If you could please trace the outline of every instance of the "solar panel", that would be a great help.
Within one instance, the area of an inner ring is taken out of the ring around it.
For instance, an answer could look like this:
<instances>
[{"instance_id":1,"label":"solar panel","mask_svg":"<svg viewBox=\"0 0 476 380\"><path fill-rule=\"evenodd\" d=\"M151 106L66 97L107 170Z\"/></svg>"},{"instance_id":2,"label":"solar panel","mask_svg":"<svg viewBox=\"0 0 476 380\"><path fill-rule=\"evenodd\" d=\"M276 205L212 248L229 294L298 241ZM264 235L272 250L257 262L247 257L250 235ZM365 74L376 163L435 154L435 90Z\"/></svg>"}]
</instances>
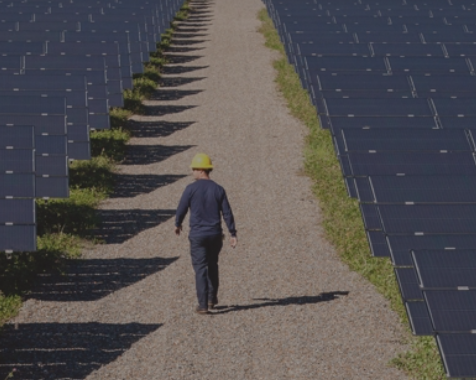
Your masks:
<instances>
[{"instance_id":1,"label":"solar panel","mask_svg":"<svg viewBox=\"0 0 476 380\"><path fill-rule=\"evenodd\" d=\"M34 173L16 173L6 174L0 173L0 198L35 198L35 177Z\"/></svg>"},{"instance_id":2,"label":"solar panel","mask_svg":"<svg viewBox=\"0 0 476 380\"><path fill-rule=\"evenodd\" d=\"M0 69L17 69L21 70L23 67L24 58L21 56L14 55L12 56L0 56Z\"/></svg>"},{"instance_id":3,"label":"solar panel","mask_svg":"<svg viewBox=\"0 0 476 380\"><path fill-rule=\"evenodd\" d=\"M408 151L412 150L419 151L470 151L472 148L464 131L460 130L444 130L399 128L397 129L354 129L343 129L342 133L345 144L345 151L389 151L393 150L398 151Z\"/></svg>"},{"instance_id":4,"label":"solar panel","mask_svg":"<svg viewBox=\"0 0 476 380\"><path fill-rule=\"evenodd\" d=\"M341 117L333 116L328 118L330 123L331 128L335 134L343 128L418 128L424 128L433 129L438 128L438 124L434 118L426 117L411 118L407 117Z\"/></svg>"},{"instance_id":5,"label":"solar panel","mask_svg":"<svg viewBox=\"0 0 476 380\"><path fill-rule=\"evenodd\" d=\"M36 155L47 155L45 154L54 155L67 155L67 141L66 136L53 135L47 136L41 135L35 137Z\"/></svg>"},{"instance_id":6,"label":"solar panel","mask_svg":"<svg viewBox=\"0 0 476 380\"><path fill-rule=\"evenodd\" d=\"M364 183L357 182L359 198L362 202L393 203L476 203L476 176L458 176L450 175L448 176L377 176L369 177L371 185L372 192L368 191ZM366 178L361 180L365 182Z\"/></svg>"},{"instance_id":7,"label":"solar panel","mask_svg":"<svg viewBox=\"0 0 476 380\"><path fill-rule=\"evenodd\" d=\"M429 335L433 335L433 330L427 307L425 303L420 301L414 302L405 302L405 306L412 331L414 335L423 336Z\"/></svg>"},{"instance_id":8,"label":"solar panel","mask_svg":"<svg viewBox=\"0 0 476 380\"><path fill-rule=\"evenodd\" d=\"M374 205L368 204L360 204L360 208L364 222L365 228L367 230L377 230L377 231L382 229L382 225L378 207Z\"/></svg>"},{"instance_id":9,"label":"solar panel","mask_svg":"<svg viewBox=\"0 0 476 380\"><path fill-rule=\"evenodd\" d=\"M399 73L400 72L411 73L415 72L436 73L448 73L471 74L465 58L456 57L454 58L428 57L387 57L390 67L391 72Z\"/></svg>"},{"instance_id":10,"label":"solar panel","mask_svg":"<svg viewBox=\"0 0 476 380\"><path fill-rule=\"evenodd\" d=\"M439 235L389 235L386 237L389 247L393 264L396 266L413 266L413 263L410 252L413 248L415 250L432 249L446 249L450 250L461 249L470 249L475 247L476 241L476 235L458 234L443 234Z\"/></svg>"},{"instance_id":11,"label":"solar panel","mask_svg":"<svg viewBox=\"0 0 476 380\"><path fill-rule=\"evenodd\" d=\"M0 150L0 173L5 173L9 172L14 173L32 173L35 169L35 165L34 152L31 148L29 149L16 149Z\"/></svg>"},{"instance_id":12,"label":"solar panel","mask_svg":"<svg viewBox=\"0 0 476 380\"><path fill-rule=\"evenodd\" d=\"M14 127L0 126L0 134L1 138L0 143L0 149L32 149L35 147L34 130L34 126L18 126Z\"/></svg>"},{"instance_id":13,"label":"solar panel","mask_svg":"<svg viewBox=\"0 0 476 380\"><path fill-rule=\"evenodd\" d=\"M423 300L423 295L420 289L416 272L414 268L395 268L395 272L396 276L400 289L402 298L404 301L419 300Z\"/></svg>"},{"instance_id":14,"label":"solar panel","mask_svg":"<svg viewBox=\"0 0 476 380\"><path fill-rule=\"evenodd\" d=\"M378 231L366 231L366 233L369 244L371 250L372 256L377 257L390 257L390 251L385 236L382 232Z\"/></svg>"},{"instance_id":15,"label":"solar panel","mask_svg":"<svg viewBox=\"0 0 476 380\"><path fill-rule=\"evenodd\" d=\"M3 210L0 214L0 223L6 225L26 225L35 223L35 204L33 199L0 199L0 210Z\"/></svg>"},{"instance_id":16,"label":"solar panel","mask_svg":"<svg viewBox=\"0 0 476 380\"><path fill-rule=\"evenodd\" d=\"M0 250L4 251L27 252L31 252L36 251L36 226L28 225L0 225ZM34 207L34 204L31 206Z\"/></svg>"},{"instance_id":17,"label":"solar panel","mask_svg":"<svg viewBox=\"0 0 476 380\"><path fill-rule=\"evenodd\" d=\"M56 115L20 114L0 114L0 125L34 125L35 131L35 135L43 134L44 133L58 135L62 135L66 134L66 119L65 115Z\"/></svg>"},{"instance_id":18,"label":"solar panel","mask_svg":"<svg viewBox=\"0 0 476 380\"><path fill-rule=\"evenodd\" d=\"M470 204L460 205L456 204L430 205L417 204L413 205L396 205L382 204L377 207L380 214L383 226L383 230L388 234L476 234L476 205Z\"/></svg>"},{"instance_id":19,"label":"solar panel","mask_svg":"<svg viewBox=\"0 0 476 380\"><path fill-rule=\"evenodd\" d=\"M449 290L434 290L423 292L429 311L430 316L435 331L440 332L464 332L469 333L476 329L476 292L471 290L467 291Z\"/></svg>"},{"instance_id":20,"label":"solar panel","mask_svg":"<svg viewBox=\"0 0 476 380\"><path fill-rule=\"evenodd\" d=\"M396 56L403 57L414 56L437 57L444 57L444 53L440 44L403 43L371 43L370 47L373 56Z\"/></svg>"},{"instance_id":21,"label":"solar panel","mask_svg":"<svg viewBox=\"0 0 476 380\"><path fill-rule=\"evenodd\" d=\"M476 251L474 250L416 250L412 251L412 257L418 277L419 286L426 290L463 290L476 289L476 278L474 274L476 270Z\"/></svg>"},{"instance_id":22,"label":"solar panel","mask_svg":"<svg viewBox=\"0 0 476 380\"><path fill-rule=\"evenodd\" d=\"M312 56L305 56L304 59L306 68L310 70L329 71L335 72L340 71L345 71L349 72L352 71L357 72L362 71L366 72L370 71L377 72L387 72L384 60L379 58L363 57L340 57L326 56L322 57Z\"/></svg>"},{"instance_id":23,"label":"solar panel","mask_svg":"<svg viewBox=\"0 0 476 380\"><path fill-rule=\"evenodd\" d=\"M476 117L441 117L441 115L438 119L443 128L454 129L472 129L476 128Z\"/></svg>"},{"instance_id":24,"label":"solar panel","mask_svg":"<svg viewBox=\"0 0 476 380\"><path fill-rule=\"evenodd\" d=\"M81 23L76 21L54 21L50 20L50 21L19 22L18 29L20 31L64 31L68 30L75 31L81 31Z\"/></svg>"},{"instance_id":25,"label":"solar panel","mask_svg":"<svg viewBox=\"0 0 476 380\"><path fill-rule=\"evenodd\" d=\"M0 96L0 113L5 114L33 114L40 115L44 114L51 115L55 114L58 115L66 113L66 108L65 99L60 97L51 97L47 98L27 96L22 96Z\"/></svg>"},{"instance_id":26,"label":"solar panel","mask_svg":"<svg viewBox=\"0 0 476 380\"><path fill-rule=\"evenodd\" d=\"M428 76L411 74L411 80L417 92L423 91L438 92L464 92L462 91L474 92L476 84L476 76L452 76L444 75Z\"/></svg>"},{"instance_id":27,"label":"solar panel","mask_svg":"<svg viewBox=\"0 0 476 380\"><path fill-rule=\"evenodd\" d=\"M476 117L476 98L447 99L441 99L437 98L432 100L436 108L437 113L439 116L450 117Z\"/></svg>"},{"instance_id":28,"label":"solar panel","mask_svg":"<svg viewBox=\"0 0 476 380\"><path fill-rule=\"evenodd\" d=\"M38 175L35 179L35 198L68 198L70 194L69 193L69 181L68 177L38 177Z\"/></svg>"},{"instance_id":29,"label":"solar panel","mask_svg":"<svg viewBox=\"0 0 476 380\"><path fill-rule=\"evenodd\" d=\"M105 58L101 56L72 56L68 55L60 56L53 56L48 55L44 56L25 56L25 68L40 69L93 69L102 70L106 68ZM109 77L109 71L108 73L108 79Z\"/></svg>"},{"instance_id":30,"label":"solar panel","mask_svg":"<svg viewBox=\"0 0 476 380\"><path fill-rule=\"evenodd\" d=\"M321 56L370 56L370 51L367 45L361 44L350 43L334 44L321 44L315 43L311 44L301 43L296 45L296 53L300 55Z\"/></svg>"},{"instance_id":31,"label":"solar panel","mask_svg":"<svg viewBox=\"0 0 476 380\"><path fill-rule=\"evenodd\" d=\"M455 334L438 334L436 337L439 348L443 361L447 376L453 378L473 378L476 371L476 335L472 334Z\"/></svg>"},{"instance_id":32,"label":"solar panel","mask_svg":"<svg viewBox=\"0 0 476 380\"><path fill-rule=\"evenodd\" d=\"M375 98L369 99L366 98L362 99L326 99L327 110L327 114L333 116L345 116L349 117L370 116L389 116L412 117L432 117L432 112L426 99L381 99Z\"/></svg>"},{"instance_id":33,"label":"solar panel","mask_svg":"<svg viewBox=\"0 0 476 380\"><path fill-rule=\"evenodd\" d=\"M88 91L88 87L85 77L77 76L57 76L59 77L40 75L41 76L23 75L3 75L0 71L0 88L13 90L17 89L28 90L69 90Z\"/></svg>"},{"instance_id":34,"label":"solar panel","mask_svg":"<svg viewBox=\"0 0 476 380\"><path fill-rule=\"evenodd\" d=\"M357 74L349 72L333 73L323 73L310 70L311 74L311 82L317 84L316 90L332 90L336 92L340 92L346 90L365 90L370 91L375 90L379 90L383 92L394 92L399 91L408 92L412 90L407 75L384 75L380 73L368 73L355 75Z\"/></svg>"},{"instance_id":35,"label":"solar panel","mask_svg":"<svg viewBox=\"0 0 476 380\"><path fill-rule=\"evenodd\" d=\"M19 31L12 32L6 31L0 31L0 40L3 41L25 42L36 41L42 42L47 41L55 41L60 42L64 40L64 36L63 32L53 32L23 31L25 32Z\"/></svg>"},{"instance_id":36,"label":"solar panel","mask_svg":"<svg viewBox=\"0 0 476 380\"><path fill-rule=\"evenodd\" d=\"M59 156L56 155L52 156L36 156L36 166L35 171L36 175L41 176L68 176L68 162L66 156Z\"/></svg>"},{"instance_id":37,"label":"solar panel","mask_svg":"<svg viewBox=\"0 0 476 380\"><path fill-rule=\"evenodd\" d=\"M379 43L385 42L392 43L421 43L422 41L419 33L413 33L411 32L407 33L385 32L375 32L371 33L359 32L358 31L356 40L360 43L372 43L370 42Z\"/></svg>"},{"instance_id":38,"label":"solar panel","mask_svg":"<svg viewBox=\"0 0 476 380\"><path fill-rule=\"evenodd\" d=\"M388 176L397 175L476 175L476 168L473 155L469 152L451 152L443 153L406 151L406 152L383 151L372 153L350 152L348 154L351 170L353 176L371 176L384 175Z\"/></svg>"},{"instance_id":39,"label":"solar panel","mask_svg":"<svg viewBox=\"0 0 476 380\"><path fill-rule=\"evenodd\" d=\"M14 42L0 41L0 54L4 55L6 54L10 55L16 54L21 55L38 54L42 54L46 53L46 43L42 42L20 42L18 41Z\"/></svg>"},{"instance_id":40,"label":"solar panel","mask_svg":"<svg viewBox=\"0 0 476 380\"><path fill-rule=\"evenodd\" d=\"M475 43L476 39L475 35L471 33L464 33L466 32L456 33L455 31L451 31L446 33L442 32L436 33L432 33L424 32L422 33L424 41L427 43Z\"/></svg>"},{"instance_id":41,"label":"solar panel","mask_svg":"<svg viewBox=\"0 0 476 380\"><path fill-rule=\"evenodd\" d=\"M5 90L0 88L0 97L11 96L38 96L46 98L52 97L59 98L57 97L65 98L67 106L72 107L83 107L83 108L88 106L87 95L85 92L79 91L55 90L24 90L16 89L19 91Z\"/></svg>"},{"instance_id":42,"label":"solar panel","mask_svg":"<svg viewBox=\"0 0 476 380\"><path fill-rule=\"evenodd\" d=\"M468 44L446 44L444 46L447 52L450 57L472 57L476 56L476 45Z\"/></svg>"},{"instance_id":43,"label":"solar panel","mask_svg":"<svg viewBox=\"0 0 476 380\"><path fill-rule=\"evenodd\" d=\"M68 156L70 159L81 160L87 160L91 159L91 145L89 141L69 141L68 144Z\"/></svg>"}]
</instances>

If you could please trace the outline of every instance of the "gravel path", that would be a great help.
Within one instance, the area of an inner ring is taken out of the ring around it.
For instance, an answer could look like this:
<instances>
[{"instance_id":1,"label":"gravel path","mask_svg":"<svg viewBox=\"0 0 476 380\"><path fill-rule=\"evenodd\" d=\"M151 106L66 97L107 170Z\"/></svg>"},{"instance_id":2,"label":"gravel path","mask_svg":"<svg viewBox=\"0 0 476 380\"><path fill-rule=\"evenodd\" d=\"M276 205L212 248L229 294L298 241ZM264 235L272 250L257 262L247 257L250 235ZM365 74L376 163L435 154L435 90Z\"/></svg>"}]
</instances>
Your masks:
<instances>
[{"instance_id":1,"label":"gravel path","mask_svg":"<svg viewBox=\"0 0 476 380\"><path fill-rule=\"evenodd\" d=\"M268 379L406 379L404 375L386 363L405 348L399 341L403 333L396 314L389 310L388 303L364 280L341 263L332 247L324 240L318 206L310 190L310 179L301 175L304 127L289 115L283 100L276 91L271 61L276 57L264 45L256 15L263 6L259 0L216 0L212 2L195 1L193 17L182 24L172 49L173 63L166 68L163 85L148 104L148 116L136 117L131 125L137 132L131 143L129 155L119 170L117 193L102 205L103 228L99 233L107 242L85 253L85 261L72 264L67 279L48 280L25 304L16 321L20 329L5 335L13 346L48 349L27 353L21 360L33 363L29 370L35 379L191 379L195 380ZM210 153L216 168L211 177L226 188L237 222L239 245L235 250L226 245L220 256L221 273L220 308L211 316L196 315L193 311L196 304L193 275L186 236L176 237L173 233L173 215L181 192L191 180L188 164L196 152Z\"/></svg>"}]
</instances>

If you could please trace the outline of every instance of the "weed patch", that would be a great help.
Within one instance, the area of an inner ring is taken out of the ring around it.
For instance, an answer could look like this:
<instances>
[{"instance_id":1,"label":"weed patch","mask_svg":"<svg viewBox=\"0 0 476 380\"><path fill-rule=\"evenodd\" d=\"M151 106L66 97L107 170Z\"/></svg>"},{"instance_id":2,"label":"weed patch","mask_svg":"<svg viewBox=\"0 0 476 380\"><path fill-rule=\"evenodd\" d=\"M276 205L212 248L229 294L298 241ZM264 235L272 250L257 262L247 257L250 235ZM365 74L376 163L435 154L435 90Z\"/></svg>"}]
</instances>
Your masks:
<instances>
[{"instance_id":1,"label":"weed patch","mask_svg":"<svg viewBox=\"0 0 476 380\"><path fill-rule=\"evenodd\" d=\"M305 156L305 171L313 181L313 192L319 200L323 218L323 225L328 240L333 244L343 261L354 271L359 273L373 284L390 302L392 309L397 312L402 323L408 326L407 318L391 263L388 259L373 258L370 253L357 200L348 197L329 131L320 128L316 111L310 100L307 92L302 87L298 76L293 67L288 63L283 45L275 28L265 9L259 12L258 16L262 24L260 31L264 36L266 46L281 53L279 57L273 64L277 72L276 84L285 99L292 115L303 122L309 128L309 134L306 139ZM411 351L400 355L392 361L393 365L403 370L411 376L419 379L438 380L445 378L434 337L414 337L409 333L403 338L411 344Z\"/></svg>"}]
</instances>

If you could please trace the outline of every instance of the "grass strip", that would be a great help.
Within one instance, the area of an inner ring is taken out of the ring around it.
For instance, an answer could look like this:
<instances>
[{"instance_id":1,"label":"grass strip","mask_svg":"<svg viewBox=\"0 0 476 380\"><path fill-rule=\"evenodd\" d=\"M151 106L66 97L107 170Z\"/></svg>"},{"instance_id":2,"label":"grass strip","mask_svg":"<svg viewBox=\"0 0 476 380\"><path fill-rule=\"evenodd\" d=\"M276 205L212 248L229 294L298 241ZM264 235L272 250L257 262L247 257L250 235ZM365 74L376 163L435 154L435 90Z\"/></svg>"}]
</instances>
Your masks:
<instances>
[{"instance_id":1,"label":"grass strip","mask_svg":"<svg viewBox=\"0 0 476 380\"><path fill-rule=\"evenodd\" d=\"M401 339L411 345L410 350L393 359L391 364L405 371L410 377L427 380L438 380L446 378L434 338L430 337L413 337L409 331L407 317L391 262L387 259L377 258L371 256L357 199L348 198L339 164L335 154L330 132L320 127L316 111L309 98L307 91L302 88L300 80L292 65L288 63L285 51L278 34L266 10L262 9L257 15L262 24L259 30L265 37L265 46L280 53L279 58L274 61L273 65L277 72L276 81L278 89L285 99L291 114L305 124L309 130L304 151L306 172L313 182L313 191L318 199L323 218L323 225L327 238L333 245L343 261L348 265L350 269L359 273L374 285L378 291L390 301L391 307L397 313L409 332Z\"/></svg>"},{"instance_id":2,"label":"grass strip","mask_svg":"<svg viewBox=\"0 0 476 380\"><path fill-rule=\"evenodd\" d=\"M0 251L0 327L19 312L22 302L22 296L33 286L37 274L47 272L61 272L64 259L80 257L81 249L97 242L92 232L99 224L96 212L99 203L110 195L114 187L114 166L124 158L127 143L130 137L127 127L128 118L134 113L139 114L144 112L142 101L150 97L157 87L161 68L167 63L163 52L170 44L176 25L172 21L171 26L162 36L161 42L157 46L157 51L151 54L150 61L145 64L145 73L134 76L133 89L124 91L125 108L114 108L110 110L111 129L91 132L91 145L92 159L85 161L74 161L70 166L70 197L66 199L37 200L37 251L33 253L16 253L10 256ZM183 20L188 17L190 9L187 1L177 14L175 21Z\"/></svg>"}]
</instances>

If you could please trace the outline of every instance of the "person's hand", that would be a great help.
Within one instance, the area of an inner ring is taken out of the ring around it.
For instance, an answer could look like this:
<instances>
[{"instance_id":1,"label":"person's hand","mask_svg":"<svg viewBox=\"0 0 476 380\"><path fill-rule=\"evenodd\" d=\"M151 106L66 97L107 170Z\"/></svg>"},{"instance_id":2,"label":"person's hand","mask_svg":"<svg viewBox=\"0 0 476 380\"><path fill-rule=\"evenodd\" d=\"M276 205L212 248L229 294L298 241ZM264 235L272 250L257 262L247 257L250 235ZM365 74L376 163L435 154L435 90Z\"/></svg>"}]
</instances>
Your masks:
<instances>
[{"instance_id":1,"label":"person's hand","mask_svg":"<svg viewBox=\"0 0 476 380\"><path fill-rule=\"evenodd\" d=\"M175 227L175 233L178 237L179 236L182 230L182 226L178 226L180 227Z\"/></svg>"},{"instance_id":2,"label":"person's hand","mask_svg":"<svg viewBox=\"0 0 476 380\"><path fill-rule=\"evenodd\" d=\"M237 237L231 237L230 240L230 244L232 248L235 248L236 247L238 242Z\"/></svg>"}]
</instances>

